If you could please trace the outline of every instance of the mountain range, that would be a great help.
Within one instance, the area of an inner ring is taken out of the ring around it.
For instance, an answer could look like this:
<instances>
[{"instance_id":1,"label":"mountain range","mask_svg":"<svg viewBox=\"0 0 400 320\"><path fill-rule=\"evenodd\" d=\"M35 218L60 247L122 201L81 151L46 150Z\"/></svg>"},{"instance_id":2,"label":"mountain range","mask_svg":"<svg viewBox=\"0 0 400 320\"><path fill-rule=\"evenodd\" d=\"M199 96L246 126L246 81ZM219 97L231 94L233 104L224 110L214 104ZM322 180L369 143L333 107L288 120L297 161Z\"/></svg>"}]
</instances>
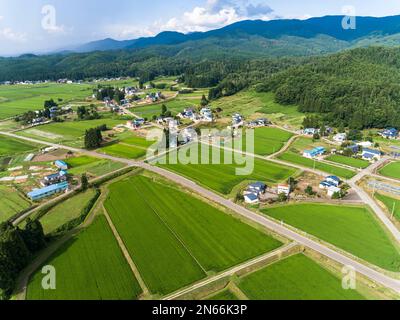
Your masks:
<instances>
[{"instance_id":1,"label":"mountain range","mask_svg":"<svg viewBox=\"0 0 400 320\"><path fill-rule=\"evenodd\" d=\"M207 63L217 61L229 64L229 61L248 61L256 59L288 59L294 63L299 60L314 56L326 55L360 47L381 46L395 47L400 46L400 15L379 18L371 17L356 17L356 28L347 30L342 27L343 16L329 16L300 20L273 20L269 21L253 20L241 21L220 29L186 34L167 31L151 37L120 41L112 39L106 39L85 44L59 52L43 55L28 54L11 58L0 58L0 81L56 79L68 77L75 79L94 77L137 76L147 81L158 75L177 75L193 71L194 65L201 70L208 70ZM230 71L226 68L217 69L218 75ZM220 76L208 75L216 81Z\"/></svg>"},{"instance_id":2,"label":"mountain range","mask_svg":"<svg viewBox=\"0 0 400 320\"><path fill-rule=\"evenodd\" d=\"M307 46L314 43L318 46L322 39L335 42L337 48L357 46L358 44L367 45L376 41L382 44L386 42L400 44L399 37L392 36L400 33L400 16L394 16L378 18L372 17L356 17L356 29L342 29L343 16L326 16L302 20L273 20L269 21L255 20L250 20L238 22L220 29L210 31L185 34L177 32L163 32L154 37L141 38L137 39L120 41L108 38L103 40L88 43L71 49L74 52L85 52L130 49L141 49L153 46L169 46L186 44L190 46L200 41L202 43L207 40L216 40L224 42L231 42L236 39L242 41L256 39L267 44L275 44L280 45L294 43L300 39L304 39ZM305 50L303 54L307 54L309 50Z\"/></svg>"}]
</instances>

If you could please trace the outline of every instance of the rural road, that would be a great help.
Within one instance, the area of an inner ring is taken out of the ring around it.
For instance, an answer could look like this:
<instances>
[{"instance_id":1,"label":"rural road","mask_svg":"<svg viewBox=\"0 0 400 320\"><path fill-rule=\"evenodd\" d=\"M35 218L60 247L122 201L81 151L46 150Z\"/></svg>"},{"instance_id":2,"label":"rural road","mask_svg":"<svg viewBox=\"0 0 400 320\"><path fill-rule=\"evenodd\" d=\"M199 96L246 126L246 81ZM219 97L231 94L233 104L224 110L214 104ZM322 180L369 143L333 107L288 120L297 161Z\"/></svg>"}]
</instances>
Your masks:
<instances>
[{"instance_id":1,"label":"rural road","mask_svg":"<svg viewBox=\"0 0 400 320\"><path fill-rule=\"evenodd\" d=\"M77 152L111 160L125 163L132 166L136 166L160 175L164 177L196 192L204 197L228 208L247 219L256 223L276 233L313 250L343 265L353 267L359 273L382 285L400 293L400 280L394 279L371 268L341 253L337 252L323 244L319 243L284 226L267 217L251 211L198 185L192 181L167 170L157 167L152 166L146 163L104 155L91 151L63 146L25 137L18 136L11 133L0 132L0 134L19 139L45 145L53 146Z\"/></svg>"},{"instance_id":2,"label":"rural road","mask_svg":"<svg viewBox=\"0 0 400 320\"><path fill-rule=\"evenodd\" d=\"M379 272L341 253L335 251L322 244L308 238L272 220L265 216L260 215L230 201L204 188L185 178L166 170L143 163L140 167L158 174L183 186L193 190L204 197L228 208L247 219L256 223L278 234L296 242L317 252L345 266L351 266L359 273L379 283L400 293L400 280L394 279Z\"/></svg>"},{"instance_id":3,"label":"rural road","mask_svg":"<svg viewBox=\"0 0 400 320\"><path fill-rule=\"evenodd\" d=\"M177 299L180 297L212 283L224 278L229 277L236 274L241 271L258 264L264 261L273 257L282 255L283 253L295 248L298 244L294 242L278 249L256 258L234 267L228 270L214 276L206 279L189 287L171 294L163 298L163 300L172 300Z\"/></svg>"}]
</instances>

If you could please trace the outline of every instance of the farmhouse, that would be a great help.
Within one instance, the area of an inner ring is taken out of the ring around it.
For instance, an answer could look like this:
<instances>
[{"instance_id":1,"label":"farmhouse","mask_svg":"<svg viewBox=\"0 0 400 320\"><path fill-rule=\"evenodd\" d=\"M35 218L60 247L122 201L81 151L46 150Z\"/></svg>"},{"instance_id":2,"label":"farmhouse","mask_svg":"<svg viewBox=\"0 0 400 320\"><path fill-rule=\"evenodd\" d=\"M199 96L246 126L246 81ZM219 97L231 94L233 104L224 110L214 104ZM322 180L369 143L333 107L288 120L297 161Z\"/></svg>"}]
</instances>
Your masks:
<instances>
[{"instance_id":1,"label":"farmhouse","mask_svg":"<svg viewBox=\"0 0 400 320\"><path fill-rule=\"evenodd\" d=\"M130 121L131 120L127 121L126 127L129 129L136 129L138 128L145 123L145 120L141 118L140 118Z\"/></svg>"},{"instance_id":2,"label":"farmhouse","mask_svg":"<svg viewBox=\"0 0 400 320\"><path fill-rule=\"evenodd\" d=\"M57 193L60 193L64 191L68 190L69 184L68 186L68 182L62 182L62 183L51 185L50 186L39 189L34 190L29 193L28 192L28 197L33 201L37 201L44 198L51 196Z\"/></svg>"},{"instance_id":3,"label":"farmhouse","mask_svg":"<svg viewBox=\"0 0 400 320\"><path fill-rule=\"evenodd\" d=\"M381 153L379 150L369 149L365 148L367 149L363 149L362 156L363 159L369 161L379 161L381 158Z\"/></svg>"},{"instance_id":4,"label":"farmhouse","mask_svg":"<svg viewBox=\"0 0 400 320\"><path fill-rule=\"evenodd\" d=\"M251 204L257 204L259 202L259 198L258 194L254 193L248 193L250 194L245 194L244 197L246 203Z\"/></svg>"},{"instance_id":5,"label":"farmhouse","mask_svg":"<svg viewBox=\"0 0 400 320\"><path fill-rule=\"evenodd\" d=\"M335 193L340 193L341 191L341 189L337 187L333 186L331 186L327 188L328 192L327 193L329 197L333 197Z\"/></svg>"},{"instance_id":6,"label":"farmhouse","mask_svg":"<svg viewBox=\"0 0 400 320\"><path fill-rule=\"evenodd\" d=\"M327 150L323 147L317 147L311 150L306 150L303 152L303 156L306 158L313 159L324 154L326 151Z\"/></svg>"},{"instance_id":7,"label":"farmhouse","mask_svg":"<svg viewBox=\"0 0 400 320\"><path fill-rule=\"evenodd\" d=\"M205 107L201 109L200 113L202 117L202 121L208 122L212 122L213 121L213 117L211 109L209 107Z\"/></svg>"},{"instance_id":8,"label":"farmhouse","mask_svg":"<svg viewBox=\"0 0 400 320\"><path fill-rule=\"evenodd\" d=\"M313 128L305 128L303 131L304 134L307 135L312 135L317 134L321 131L319 129Z\"/></svg>"},{"instance_id":9,"label":"farmhouse","mask_svg":"<svg viewBox=\"0 0 400 320\"><path fill-rule=\"evenodd\" d=\"M243 124L243 117L238 113L237 113L232 116L232 122L233 126L239 126Z\"/></svg>"},{"instance_id":10,"label":"farmhouse","mask_svg":"<svg viewBox=\"0 0 400 320\"><path fill-rule=\"evenodd\" d=\"M325 179L325 180L320 183L319 187L324 190L328 190L332 187L338 188L341 182L340 178L339 178L335 176L330 176Z\"/></svg>"},{"instance_id":11,"label":"farmhouse","mask_svg":"<svg viewBox=\"0 0 400 320\"><path fill-rule=\"evenodd\" d=\"M61 170L67 170L68 168L67 162L66 164L64 161L58 160L56 161L55 161L54 165Z\"/></svg>"},{"instance_id":12,"label":"farmhouse","mask_svg":"<svg viewBox=\"0 0 400 320\"><path fill-rule=\"evenodd\" d=\"M393 128L389 128L379 133L383 138L390 139L397 139L399 135L399 133L397 129Z\"/></svg>"},{"instance_id":13,"label":"farmhouse","mask_svg":"<svg viewBox=\"0 0 400 320\"><path fill-rule=\"evenodd\" d=\"M360 148L359 146L355 144L355 145L348 146L346 149L350 150L352 153L357 154L359 152Z\"/></svg>"},{"instance_id":14,"label":"farmhouse","mask_svg":"<svg viewBox=\"0 0 400 320\"><path fill-rule=\"evenodd\" d=\"M45 177L44 178L40 183L43 187L49 186L55 184L56 184L67 181L67 176L68 172L63 170L61 170L61 171L55 174L49 175Z\"/></svg>"},{"instance_id":15,"label":"farmhouse","mask_svg":"<svg viewBox=\"0 0 400 320\"><path fill-rule=\"evenodd\" d=\"M342 143L346 141L347 139L347 134L345 133L340 133L336 135L333 138L333 139L335 142Z\"/></svg>"},{"instance_id":16,"label":"farmhouse","mask_svg":"<svg viewBox=\"0 0 400 320\"><path fill-rule=\"evenodd\" d=\"M184 119L193 119L195 115L195 113L193 109L191 108L187 108L185 109L184 110L184 111L178 114L178 117Z\"/></svg>"},{"instance_id":17,"label":"farmhouse","mask_svg":"<svg viewBox=\"0 0 400 320\"><path fill-rule=\"evenodd\" d=\"M358 142L357 145L363 148L369 148L373 146L373 143L369 141L365 141L361 142Z\"/></svg>"},{"instance_id":18,"label":"farmhouse","mask_svg":"<svg viewBox=\"0 0 400 320\"><path fill-rule=\"evenodd\" d=\"M283 185L278 185L278 187L277 191L279 195L282 194L286 194L284 195L289 196L291 192L291 190L290 186L286 184L281 184Z\"/></svg>"},{"instance_id":19,"label":"farmhouse","mask_svg":"<svg viewBox=\"0 0 400 320\"><path fill-rule=\"evenodd\" d=\"M261 182L257 182L249 185L247 190L251 192L258 193L265 193L267 187L266 184L265 184Z\"/></svg>"}]
</instances>

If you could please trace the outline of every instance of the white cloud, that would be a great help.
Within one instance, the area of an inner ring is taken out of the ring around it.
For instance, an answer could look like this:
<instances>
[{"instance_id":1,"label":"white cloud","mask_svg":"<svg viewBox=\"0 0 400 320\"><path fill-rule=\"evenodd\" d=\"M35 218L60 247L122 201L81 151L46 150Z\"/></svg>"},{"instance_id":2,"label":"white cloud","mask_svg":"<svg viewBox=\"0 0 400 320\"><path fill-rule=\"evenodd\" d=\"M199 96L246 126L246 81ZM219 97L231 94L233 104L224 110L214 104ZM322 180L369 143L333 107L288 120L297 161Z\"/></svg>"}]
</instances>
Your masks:
<instances>
[{"instance_id":1,"label":"white cloud","mask_svg":"<svg viewBox=\"0 0 400 320\"><path fill-rule=\"evenodd\" d=\"M16 32L11 29L12 28L5 27L7 28L0 29L0 38L14 42L25 42L27 39L27 35L24 33Z\"/></svg>"},{"instance_id":2,"label":"white cloud","mask_svg":"<svg viewBox=\"0 0 400 320\"><path fill-rule=\"evenodd\" d=\"M163 31L176 31L185 33L192 32L202 32L223 27L230 24L244 20L253 19L269 20L283 18L277 15L272 8L263 1L259 0L207 0L205 4L201 6L197 6L190 11L185 12L181 15L173 18L167 21L157 21L149 26L141 26L125 24L115 24L104 27L102 31L93 35L97 37L111 37L119 40L153 36ZM302 16L300 17L284 17L287 18L292 18L305 19L310 16Z\"/></svg>"},{"instance_id":3,"label":"white cloud","mask_svg":"<svg viewBox=\"0 0 400 320\"><path fill-rule=\"evenodd\" d=\"M244 1L240 4L231 0L208 0L204 7L195 7L192 11L186 12L180 17L176 17L169 20L163 27L165 29L183 32L206 31L212 29L218 28L240 21L250 19L256 19L269 20L276 17L273 13L274 11L267 5L263 3L253 3L248 1Z\"/></svg>"}]
</instances>

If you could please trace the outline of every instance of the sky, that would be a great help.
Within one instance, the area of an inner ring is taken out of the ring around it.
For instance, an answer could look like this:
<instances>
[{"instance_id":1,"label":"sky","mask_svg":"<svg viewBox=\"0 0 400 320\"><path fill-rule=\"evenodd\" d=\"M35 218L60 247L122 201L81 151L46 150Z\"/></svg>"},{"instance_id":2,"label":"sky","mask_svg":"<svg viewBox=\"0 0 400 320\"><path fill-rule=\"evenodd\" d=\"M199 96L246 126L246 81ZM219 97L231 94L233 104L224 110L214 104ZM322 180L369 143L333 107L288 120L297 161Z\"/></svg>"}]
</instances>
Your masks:
<instances>
[{"instance_id":1,"label":"sky","mask_svg":"<svg viewBox=\"0 0 400 320\"><path fill-rule=\"evenodd\" d=\"M400 0L254 0L106 0L0 0L0 55L15 55L23 53L42 53L71 48L72 46L106 38L112 38L120 40L155 35L162 31L175 31L184 32L205 31L222 27L235 22L248 19L261 19L266 20L288 18L306 19L311 17L329 15L344 14L349 6L353 7L357 16L384 16L400 14Z\"/></svg>"}]
</instances>

